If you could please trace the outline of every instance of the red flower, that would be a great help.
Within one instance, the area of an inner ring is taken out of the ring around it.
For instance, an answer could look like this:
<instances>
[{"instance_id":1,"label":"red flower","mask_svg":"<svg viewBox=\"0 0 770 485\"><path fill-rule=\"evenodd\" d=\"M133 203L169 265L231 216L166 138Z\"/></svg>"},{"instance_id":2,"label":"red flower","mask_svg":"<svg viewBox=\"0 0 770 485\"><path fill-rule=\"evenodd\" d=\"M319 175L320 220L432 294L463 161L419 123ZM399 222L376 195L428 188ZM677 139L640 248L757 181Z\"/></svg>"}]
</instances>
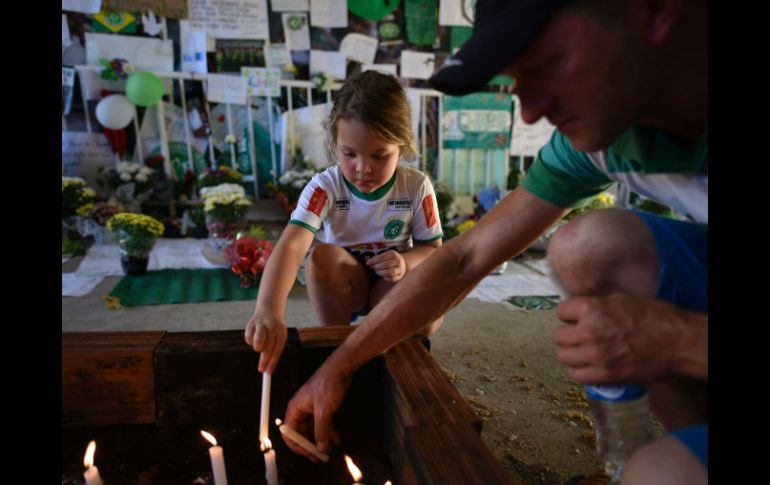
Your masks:
<instances>
[{"instance_id":1,"label":"red flower","mask_svg":"<svg viewBox=\"0 0 770 485\"><path fill-rule=\"evenodd\" d=\"M251 287L256 285L257 278L263 271L267 261L274 248L272 244L268 241L247 236L243 236L225 246L225 254L231 265L231 271L235 274L241 276L241 285L244 287Z\"/></svg>"}]
</instances>

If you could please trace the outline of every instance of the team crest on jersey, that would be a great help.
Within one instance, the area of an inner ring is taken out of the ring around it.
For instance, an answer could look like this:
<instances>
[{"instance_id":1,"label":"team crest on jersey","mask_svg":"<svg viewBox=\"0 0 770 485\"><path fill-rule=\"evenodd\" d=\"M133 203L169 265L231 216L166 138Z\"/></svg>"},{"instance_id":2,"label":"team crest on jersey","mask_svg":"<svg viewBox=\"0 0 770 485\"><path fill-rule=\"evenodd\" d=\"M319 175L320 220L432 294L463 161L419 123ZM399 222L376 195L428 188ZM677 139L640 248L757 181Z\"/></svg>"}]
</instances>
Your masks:
<instances>
[{"instance_id":1,"label":"team crest on jersey","mask_svg":"<svg viewBox=\"0 0 770 485\"><path fill-rule=\"evenodd\" d=\"M336 199L335 202L335 210L338 211L345 211L350 210L350 200L349 198L345 198L343 199Z\"/></svg>"},{"instance_id":2,"label":"team crest on jersey","mask_svg":"<svg viewBox=\"0 0 770 485\"><path fill-rule=\"evenodd\" d=\"M321 187L317 187L314 191L311 197L307 207L308 211L313 213L320 217L320 215L325 205L328 198L327 194Z\"/></svg>"},{"instance_id":3,"label":"team crest on jersey","mask_svg":"<svg viewBox=\"0 0 770 485\"><path fill-rule=\"evenodd\" d=\"M392 240L398 237L402 232L404 225L404 221L398 219L394 219L388 222L384 230L384 236L386 240Z\"/></svg>"},{"instance_id":4,"label":"team crest on jersey","mask_svg":"<svg viewBox=\"0 0 770 485\"><path fill-rule=\"evenodd\" d=\"M433 195L429 194L423 199L422 204L423 211L425 219L426 226L429 228L437 224L437 216L434 208Z\"/></svg>"},{"instance_id":5,"label":"team crest on jersey","mask_svg":"<svg viewBox=\"0 0 770 485\"><path fill-rule=\"evenodd\" d=\"M389 199L387 202L387 211L411 211L412 207L411 199Z\"/></svg>"}]
</instances>

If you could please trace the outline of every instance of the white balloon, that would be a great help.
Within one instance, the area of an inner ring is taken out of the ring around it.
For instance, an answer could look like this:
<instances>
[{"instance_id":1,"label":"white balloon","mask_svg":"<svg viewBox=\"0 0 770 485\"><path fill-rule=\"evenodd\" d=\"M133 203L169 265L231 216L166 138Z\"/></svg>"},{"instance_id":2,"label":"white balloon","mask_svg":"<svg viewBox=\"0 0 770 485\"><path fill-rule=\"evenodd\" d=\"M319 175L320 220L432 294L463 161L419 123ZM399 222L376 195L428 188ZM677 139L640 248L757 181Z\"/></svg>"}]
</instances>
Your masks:
<instances>
[{"instance_id":1,"label":"white balloon","mask_svg":"<svg viewBox=\"0 0 770 485\"><path fill-rule=\"evenodd\" d=\"M99 122L103 127L114 130L123 129L131 123L134 115L134 106L124 95L118 94L113 94L102 99L96 106L95 114Z\"/></svg>"}]
</instances>

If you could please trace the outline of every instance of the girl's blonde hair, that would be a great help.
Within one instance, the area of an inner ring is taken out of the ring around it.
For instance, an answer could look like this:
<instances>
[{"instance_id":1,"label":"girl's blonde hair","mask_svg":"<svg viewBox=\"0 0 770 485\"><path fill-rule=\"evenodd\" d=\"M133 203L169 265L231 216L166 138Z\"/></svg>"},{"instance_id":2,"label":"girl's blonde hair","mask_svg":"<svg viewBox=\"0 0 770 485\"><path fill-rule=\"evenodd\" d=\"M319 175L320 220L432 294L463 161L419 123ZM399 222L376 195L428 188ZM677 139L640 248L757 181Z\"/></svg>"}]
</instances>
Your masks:
<instances>
[{"instance_id":1,"label":"girl's blonde hair","mask_svg":"<svg viewBox=\"0 0 770 485\"><path fill-rule=\"evenodd\" d=\"M376 136L386 142L400 146L400 156L406 160L414 159L417 151L412 128L410 107L404 90L396 77L376 71L364 71L348 78L336 95L332 109L325 125L328 134L327 143L327 153L330 164L336 160L337 136L337 124L341 119L358 121L363 124Z\"/></svg>"}]
</instances>

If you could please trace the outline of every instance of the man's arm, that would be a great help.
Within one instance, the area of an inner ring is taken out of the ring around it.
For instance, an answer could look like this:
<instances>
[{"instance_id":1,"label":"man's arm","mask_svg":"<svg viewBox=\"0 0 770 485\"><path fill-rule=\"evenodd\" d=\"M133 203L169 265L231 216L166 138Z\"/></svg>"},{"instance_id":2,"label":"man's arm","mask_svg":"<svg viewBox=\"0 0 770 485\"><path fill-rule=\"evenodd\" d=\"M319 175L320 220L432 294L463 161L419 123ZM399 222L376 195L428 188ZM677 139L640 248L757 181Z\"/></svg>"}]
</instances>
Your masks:
<instances>
[{"instance_id":1,"label":"man's arm","mask_svg":"<svg viewBox=\"0 0 770 485\"><path fill-rule=\"evenodd\" d=\"M325 362L291 400L286 413L286 422L292 428L309 431L309 419L314 418L314 434L319 447L328 449L331 419L346 393L352 374L369 360L387 351L390 347L412 335L425 325L441 316L468 292L497 265L522 251L563 215L566 210L536 197L520 187L506 197L471 230L442 246L406 276L375 307L365 320ZM294 451L304 454L298 446L286 442Z\"/></svg>"}]
</instances>

